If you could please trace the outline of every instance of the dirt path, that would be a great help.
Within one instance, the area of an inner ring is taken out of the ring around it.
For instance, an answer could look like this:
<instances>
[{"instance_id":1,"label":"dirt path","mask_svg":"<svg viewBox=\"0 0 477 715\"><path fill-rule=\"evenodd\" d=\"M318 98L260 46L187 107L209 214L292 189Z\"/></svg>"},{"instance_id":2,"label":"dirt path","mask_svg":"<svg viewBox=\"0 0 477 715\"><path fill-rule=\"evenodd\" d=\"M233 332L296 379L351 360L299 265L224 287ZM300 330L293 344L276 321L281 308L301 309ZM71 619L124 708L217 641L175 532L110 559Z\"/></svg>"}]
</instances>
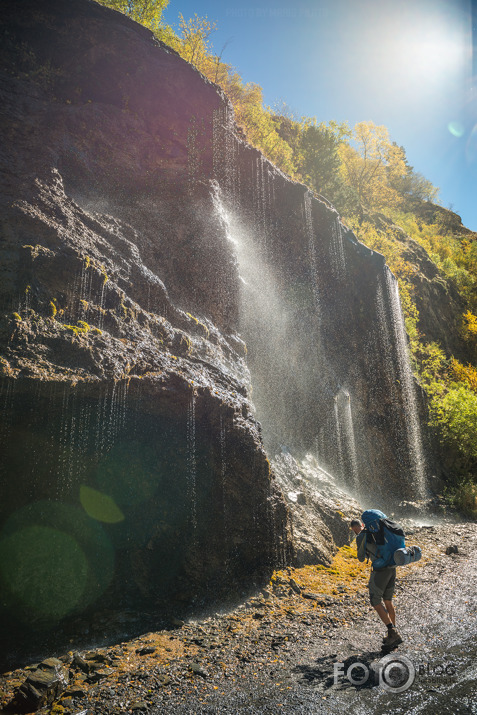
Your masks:
<instances>
[{"instance_id":1,"label":"dirt path","mask_svg":"<svg viewBox=\"0 0 477 715\"><path fill-rule=\"evenodd\" d=\"M394 662L382 661L381 642L384 630L368 603L366 585L369 567L358 563L351 548L344 546L329 569L316 566L276 573L269 587L233 611L209 616L109 647L81 653L81 659L69 653L62 657L71 674L69 685L58 701L40 711L57 715L104 715L124 713L288 713L393 713L477 713L477 524L458 524L416 529L407 542L421 545L425 557L417 564L400 568L396 600L399 627L405 642L390 657ZM0 707L11 700L14 690L29 673L19 670L0 678ZM449 545L457 546L457 553L445 555ZM346 674L357 681L368 675L366 682L352 684ZM358 660L364 665L352 666Z\"/></svg>"}]
</instances>

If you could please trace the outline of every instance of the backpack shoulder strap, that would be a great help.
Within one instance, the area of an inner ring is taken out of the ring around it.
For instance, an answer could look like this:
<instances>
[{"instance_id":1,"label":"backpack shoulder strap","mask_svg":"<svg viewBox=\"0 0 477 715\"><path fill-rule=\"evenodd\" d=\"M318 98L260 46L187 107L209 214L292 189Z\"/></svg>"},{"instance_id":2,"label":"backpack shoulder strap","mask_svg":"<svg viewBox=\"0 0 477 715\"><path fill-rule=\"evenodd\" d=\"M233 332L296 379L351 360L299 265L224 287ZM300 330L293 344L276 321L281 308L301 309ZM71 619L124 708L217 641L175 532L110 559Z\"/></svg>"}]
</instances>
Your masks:
<instances>
[{"instance_id":1,"label":"backpack shoulder strap","mask_svg":"<svg viewBox=\"0 0 477 715\"><path fill-rule=\"evenodd\" d=\"M396 522L388 518L386 518L381 520L383 525L390 531L394 534L400 536L405 537L405 533L401 526Z\"/></svg>"}]
</instances>

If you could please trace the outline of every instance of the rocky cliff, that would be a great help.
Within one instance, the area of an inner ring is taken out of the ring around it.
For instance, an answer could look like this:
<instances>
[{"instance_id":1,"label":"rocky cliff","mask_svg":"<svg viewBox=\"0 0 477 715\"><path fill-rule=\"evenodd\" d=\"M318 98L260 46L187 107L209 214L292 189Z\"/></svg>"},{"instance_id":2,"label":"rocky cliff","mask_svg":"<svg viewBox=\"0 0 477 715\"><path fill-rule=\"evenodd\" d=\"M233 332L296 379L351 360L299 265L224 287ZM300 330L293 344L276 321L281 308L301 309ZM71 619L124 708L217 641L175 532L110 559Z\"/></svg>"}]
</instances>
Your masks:
<instances>
[{"instance_id":1,"label":"rocky cliff","mask_svg":"<svg viewBox=\"0 0 477 715\"><path fill-rule=\"evenodd\" d=\"M289 180L241 139L224 95L143 27L89 0L25 0L3 0L0 87L2 129L0 306L2 430L0 573L4 621L10 630L48 627L76 614L116 606L188 604L260 583L277 563L326 559L334 543L348 539L328 494L320 510L313 490L296 487L300 480L333 474L343 490L365 499L369 488L380 503L425 494L425 458L419 427L419 403L410 374L396 285L381 256L366 249L344 228L330 203ZM296 532L303 537L294 557L289 512L266 455L272 456L290 507L299 502ZM342 496L349 510L357 504Z\"/></svg>"},{"instance_id":2,"label":"rocky cliff","mask_svg":"<svg viewBox=\"0 0 477 715\"><path fill-rule=\"evenodd\" d=\"M205 594L218 596L264 580L274 565L285 561L290 544L287 508L273 480L249 397L250 376L245 361L245 344L238 334L238 278L234 254L223 238L223 225L212 207L209 183L214 171L214 120L226 104L223 96L177 55L158 44L151 33L122 16L87 0L47 1L2 4L2 162L1 297L2 439L1 568L2 605L9 630L15 623L42 628L84 609L168 601L187 604Z\"/></svg>"}]
</instances>

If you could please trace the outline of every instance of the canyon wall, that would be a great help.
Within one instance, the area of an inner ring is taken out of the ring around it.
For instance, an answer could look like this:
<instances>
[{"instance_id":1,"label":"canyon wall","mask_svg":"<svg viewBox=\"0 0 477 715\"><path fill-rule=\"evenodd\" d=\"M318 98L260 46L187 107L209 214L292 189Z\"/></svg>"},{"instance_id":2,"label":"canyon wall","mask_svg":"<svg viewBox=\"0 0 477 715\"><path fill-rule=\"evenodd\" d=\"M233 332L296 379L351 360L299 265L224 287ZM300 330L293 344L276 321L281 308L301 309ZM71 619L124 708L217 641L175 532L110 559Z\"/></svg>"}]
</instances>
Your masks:
<instances>
[{"instance_id":1,"label":"canyon wall","mask_svg":"<svg viewBox=\"0 0 477 715\"><path fill-rule=\"evenodd\" d=\"M140 25L89 0L29 0L21 4L7 0L2 5L2 128L0 308L2 435L0 539L2 618L6 631L46 629L71 617L104 608L198 604L264 582L274 568L298 558L292 537L290 486L314 472L335 477L348 510L356 508L348 494L382 503L426 495L424 453L419 427L420 402L415 396L396 284L381 256L367 249L344 227L332 205L286 177L243 140L234 123L230 105L219 90ZM315 518L302 523L312 547L298 559L326 559L349 535L330 500L321 508L308 496ZM268 460L274 458L278 482ZM298 465L311 452L306 468Z\"/></svg>"}]
</instances>

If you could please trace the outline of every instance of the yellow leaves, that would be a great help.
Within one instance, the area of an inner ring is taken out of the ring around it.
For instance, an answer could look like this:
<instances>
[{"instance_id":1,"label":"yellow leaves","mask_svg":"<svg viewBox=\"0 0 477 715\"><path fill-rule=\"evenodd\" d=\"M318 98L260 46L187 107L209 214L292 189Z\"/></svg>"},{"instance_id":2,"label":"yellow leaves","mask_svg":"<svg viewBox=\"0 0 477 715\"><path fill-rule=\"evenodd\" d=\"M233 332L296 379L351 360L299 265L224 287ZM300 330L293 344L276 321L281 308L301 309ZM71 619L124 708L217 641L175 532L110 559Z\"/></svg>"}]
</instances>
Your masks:
<instances>
[{"instance_id":1,"label":"yellow leaves","mask_svg":"<svg viewBox=\"0 0 477 715\"><path fill-rule=\"evenodd\" d=\"M384 230L378 230L374 224L368 221L362 221L360 222L352 217L347 217L347 223L361 241L370 248L382 254L385 258L388 265L394 274L402 280L406 280L414 274L415 270L412 264L403 259L401 252L401 247L394 234L396 228L390 225Z\"/></svg>"},{"instance_id":2,"label":"yellow leaves","mask_svg":"<svg viewBox=\"0 0 477 715\"><path fill-rule=\"evenodd\" d=\"M101 4L123 13L152 30L157 31L162 25L162 12L167 6L170 0L98 0Z\"/></svg>"},{"instance_id":3,"label":"yellow leaves","mask_svg":"<svg viewBox=\"0 0 477 715\"><path fill-rule=\"evenodd\" d=\"M193 18L186 21L181 13L179 13L179 20L180 38L178 38L178 50L182 57L206 74L207 69L209 69L211 49L210 36L216 29L216 23L209 21L207 17L201 18L195 13Z\"/></svg>"},{"instance_id":4,"label":"yellow leaves","mask_svg":"<svg viewBox=\"0 0 477 715\"><path fill-rule=\"evenodd\" d=\"M356 191L361 205L375 210L385 207L399 206L401 199L397 191L392 187L391 182L396 178L406 173L406 168L403 150L395 144L390 141L388 129L384 126L378 126L371 121L357 123L353 129L351 143L343 142L338 150L342 164L341 168L343 180Z\"/></svg>"},{"instance_id":5,"label":"yellow leaves","mask_svg":"<svg viewBox=\"0 0 477 715\"><path fill-rule=\"evenodd\" d=\"M464 484L458 489L456 497L457 506L466 514L473 519L477 519L477 485L469 482Z\"/></svg>"},{"instance_id":6,"label":"yellow leaves","mask_svg":"<svg viewBox=\"0 0 477 715\"><path fill-rule=\"evenodd\" d=\"M419 344L416 350L417 356L420 366L420 378L426 389L429 394L442 393L445 388L443 380L445 371L447 366L447 359L445 354L437 342L431 342L426 344Z\"/></svg>"},{"instance_id":7,"label":"yellow leaves","mask_svg":"<svg viewBox=\"0 0 477 715\"><path fill-rule=\"evenodd\" d=\"M277 133L274 119L271 111L263 107L263 92L261 87L254 83L244 83L232 66L222 61L221 55L213 55L210 37L217 25L206 18L201 18L196 15L187 21L179 14L179 34L174 34L170 28L161 33L161 38L169 44L186 60L195 66L211 81L220 85L232 103L237 123L242 126L249 142L258 148L273 162L280 166L280 168L293 176L296 168L291 147Z\"/></svg>"},{"instance_id":8,"label":"yellow leaves","mask_svg":"<svg viewBox=\"0 0 477 715\"><path fill-rule=\"evenodd\" d=\"M455 359L452 358L450 366L451 376L456 380L465 384L477 393L477 369L469 365L465 366Z\"/></svg>"},{"instance_id":9,"label":"yellow leaves","mask_svg":"<svg viewBox=\"0 0 477 715\"><path fill-rule=\"evenodd\" d=\"M270 111L265 109L262 104L262 87L248 83L244 88L242 95L234 102L234 106L237 122L243 126L249 141L258 148L273 162L277 164L285 171L292 175L296 170L292 149L289 144L280 137L276 130L276 123Z\"/></svg>"},{"instance_id":10,"label":"yellow leaves","mask_svg":"<svg viewBox=\"0 0 477 715\"><path fill-rule=\"evenodd\" d=\"M472 336L473 337L477 337L477 316L475 315L469 310L463 315L464 321L464 332L468 337Z\"/></svg>"}]
</instances>

